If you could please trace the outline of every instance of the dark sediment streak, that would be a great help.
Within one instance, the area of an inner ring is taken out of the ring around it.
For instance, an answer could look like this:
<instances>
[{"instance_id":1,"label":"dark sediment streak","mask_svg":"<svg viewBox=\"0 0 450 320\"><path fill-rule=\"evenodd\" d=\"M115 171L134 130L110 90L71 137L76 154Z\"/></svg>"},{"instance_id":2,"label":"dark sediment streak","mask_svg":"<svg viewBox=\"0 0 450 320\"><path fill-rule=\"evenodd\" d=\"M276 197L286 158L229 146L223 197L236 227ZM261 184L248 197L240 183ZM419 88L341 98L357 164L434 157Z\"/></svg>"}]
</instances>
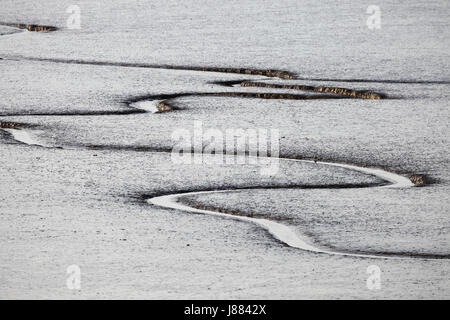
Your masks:
<instances>
[{"instance_id":1,"label":"dark sediment streak","mask_svg":"<svg viewBox=\"0 0 450 320\"><path fill-rule=\"evenodd\" d=\"M362 79L358 78L350 79L323 78L315 78L299 77L295 77L296 80L312 81L335 82L361 83L380 83L403 84L450 84L450 80L421 80L401 79L395 80L397 79Z\"/></svg>"},{"instance_id":2,"label":"dark sediment streak","mask_svg":"<svg viewBox=\"0 0 450 320\"><path fill-rule=\"evenodd\" d=\"M39 61L44 62L72 64L119 67L142 68L194 71L206 72L229 73L262 76L287 80L319 81L328 82L368 83L382 83L405 84L450 84L450 80L424 80L398 79L363 79L359 78L349 79L323 78L319 78L297 77L295 73L284 70L248 68L224 67L214 67L178 65L158 64L134 62L95 61L95 60L70 59L52 58L44 58L24 56L12 56L8 55L0 59ZM59 29L51 26L27 25L23 24L0 23L0 25L5 25L25 29L29 28L33 31L55 31ZM236 81L232 80L230 81L219 81L210 83L231 86L246 80Z\"/></svg>"},{"instance_id":3,"label":"dark sediment streak","mask_svg":"<svg viewBox=\"0 0 450 320\"><path fill-rule=\"evenodd\" d=\"M355 90L346 88L336 87L321 86L317 87L317 86L286 84L276 84L257 82L244 81L240 83L241 86L246 87L262 87L269 88L286 89L307 91L322 92L329 93L333 93L339 95L347 96L355 98L370 99L380 99L384 98L384 94L374 92L366 91Z\"/></svg>"},{"instance_id":4,"label":"dark sediment streak","mask_svg":"<svg viewBox=\"0 0 450 320\"><path fill-rule=\"evenodd\" d=\"M267 190L274 189L272 190L283 189L342 189L367 188L385 186L390 183L385 182L381 182L379 183L353 183L331 184L285 184L263 183L251 185L241 185L236 187L235 185L222 185L212 188L203 188L173 189L162 190L149 193L142 193L135 195L130 195L140 201L144 201L150 198L169 195L176 193L179 194L194 192L206 191L210 192L217 191L229 191L231 188L233 191L246 190ZM283 159L287 161L291 159Z\"/></svg>"},{"instance_id":5,"label":"dark sediment streak","mask_svg":"<svg viewBox=\"0 0 450 320\"><path fill-rule=\"evenodd\" d=\"M49 32L58 30L58 28L53 26L43 25L32 24L14 23L4 22L0 22L0 25L21 29L23 29L34 32Z\"/></svg>"},{"instance_id":6,"label":"dark sediment streak","mask_svg":"<svg viewBox=\"0 0 450 320\"><path fill-rule=\"evenodd\" d=\"M128 110L122 110L100 111L85 111L81 110L77 111L57 112L38 112L36 113L32 112L12 113L8 113L0 114L0 116L6 117L19 116L96 116L119 115L126 115L131 114L146 113L146 111L138 109L131 108Z\"/></svg>"},{"instance_id":7,"label":"dark sediment streak","mask_svg":"<svg viewBox=\"0 0 450 320\"><path fill-rule=\"evenodd\" d=\"M0 121L0 128L3 129L16 129L20 128L29 127L31 126L29 124L13 122L9 121L3 122L4 121Z\"/></svg>"},{"instance_id":8,"label":"dark sediment streak","mask_svg":"<svg viewBox=\"0 0 450 320\"><path fill-rule=\"evenodd\" d=\"M87 65L120 67L141 68L177 70L225 73L243 74L250 75L256 75L274 78L287 79L294 79L293 75L286 71L281 70L265 69L241 68L215 67L186 66L166 65L143 63L116 62L108 61L98 61L74 59L43 58L20 56L11 57L9 58L34 61L58 63Z\"/></svg>"}]
</instances>

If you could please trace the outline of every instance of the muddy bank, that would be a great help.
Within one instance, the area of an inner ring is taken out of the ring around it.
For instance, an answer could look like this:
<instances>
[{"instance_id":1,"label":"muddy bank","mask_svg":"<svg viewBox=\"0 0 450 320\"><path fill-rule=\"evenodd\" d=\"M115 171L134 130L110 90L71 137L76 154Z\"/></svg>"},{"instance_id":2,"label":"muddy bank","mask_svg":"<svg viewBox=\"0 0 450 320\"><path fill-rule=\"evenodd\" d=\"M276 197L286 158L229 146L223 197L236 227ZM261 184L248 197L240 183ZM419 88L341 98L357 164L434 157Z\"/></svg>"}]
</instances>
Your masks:
<instances>
[{"instance_id":1,"label":"muddy bank","mask_svg":"<svg viewBox=\"0 0 450 320\"><path fill-rule=\"evenodd\" d=\"M31 127L30 126L29 124L13 122L9 121L0 121L0 128L3 129L18 129L27 127Z\"/></svg>"},{"instance_id":2,"label":"muddy bank","mask_svg":"<svg viewBox=\"0 0 450 320\"><path fill-rule=\"evenodd\" d=\"M260 87L282 89L287 89L296 90L309 91L329 93L345 96L357 98L370 99L381 99L385 97L385 95L380 93L364 91L360 91L351 89L338 87L318 86L299 85L279 84L264 83L258 82L244 81L239 84L243 87Z\"/></svg>"},{"instance_id":3,"label":"muddy bank","mask_svg":"<svg viewBox=\"0 0 450 320\"><path fill-rule=\"evenodd\" d=\"M58 28L53 26L44 25L30 24L14 23L0 22L0 25L22 29L34 32L44 32L42 31L49 32L58 30Z\"/></svg>"}]
</instances>

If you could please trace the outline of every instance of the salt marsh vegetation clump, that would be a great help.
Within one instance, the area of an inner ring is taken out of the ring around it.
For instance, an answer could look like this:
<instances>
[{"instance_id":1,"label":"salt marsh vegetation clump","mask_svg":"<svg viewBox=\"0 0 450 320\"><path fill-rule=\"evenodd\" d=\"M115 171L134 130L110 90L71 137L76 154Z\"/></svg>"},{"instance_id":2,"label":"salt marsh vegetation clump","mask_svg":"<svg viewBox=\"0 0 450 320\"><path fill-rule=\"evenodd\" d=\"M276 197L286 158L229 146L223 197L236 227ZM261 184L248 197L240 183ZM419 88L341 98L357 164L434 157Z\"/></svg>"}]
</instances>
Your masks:
<instances>
[{"instance_id":1,"label":"salt marsh vegetation clump","mask_svg":"<svg viewBox=\"0 0 450 320\"><path fill-rule=\"evenodd\" d=\"M409 176L409 179L417 186L423 186L427 184L427 180L425 176L420 174L413 174Z\"/></svg>"},{"instance_id":2,"label":"salt marsh vegetation clump","mask_svg":"<svg viewBox=\"0 0 450 320\"><path fill-rule=\"evenodd\" d=\"M0 25L2 25L15 28L24 29L25 29L32 32L55 31L59 28L52 26L44 25L30 24L14 23L0 22Z\"/></svg>"},{"instance_id":3,"label":"salt marsh vegetation clump","mask_svg":"<svg viewBox=\"0 0 450 320\"><path fill-rule=\"evenodd\" d=\"M281 84L277 84L257 82L244 81L239 84L243 87L260 87L282 89L286 89L308 91L331 93L351 97L357 98L368 99L382 99L383 97L382 93L355 90L346 88L322 86L318 87L306 85L297 85Z\"/></svg>"},{"instance_id":4,"label":"salt marsh vegetation clump","mask_svg":"<svg viewBox=\"0 0 450 320\"><path fill-rule=\"evenodd\" d=\"M5 129L13 129L22 128L26 126L26 125L22 123L18 123L9 121L2 122L4 121L0 121L0 128Z\"/></svg>"}]
</instances>

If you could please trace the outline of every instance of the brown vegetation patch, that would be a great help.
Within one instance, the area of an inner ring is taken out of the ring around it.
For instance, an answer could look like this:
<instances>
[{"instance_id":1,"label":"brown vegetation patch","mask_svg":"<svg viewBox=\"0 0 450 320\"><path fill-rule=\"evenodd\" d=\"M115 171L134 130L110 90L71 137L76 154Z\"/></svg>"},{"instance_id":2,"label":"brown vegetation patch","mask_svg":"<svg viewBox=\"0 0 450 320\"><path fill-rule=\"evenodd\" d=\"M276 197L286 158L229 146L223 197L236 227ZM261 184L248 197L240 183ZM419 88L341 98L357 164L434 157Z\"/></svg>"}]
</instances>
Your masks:
<instances>
[{"instance_id":1,"label":"brown vegetation patch","mask_svg":"<svg viewBox=\"0 0 450 320\"><path fill-rule=\"evenodd\" d=\"M382 99L383 95L379 93L374 92L360 91L351 89L336 87L329 87L323 86L319 87L304 85L273 84L267 83L256 82L244 81L239 84L243 87L261 87L270 88L285 89L298 90L319 92L330 93L346 96L358 98L369 99Z\"/></svg>"},{"instance_id":2,"label":"brown vegetation patch","mask_svg":"<svg viewBox=\"0 0 450 320\"><path fill-rule=\"evenodd\" d=\"M13 129L22 128L26 126L26 125L22 123L10 122L4 122L0 121L0 128L7 129Z\"/></svg>"},{"instance_id":3,"label":"brown vegetation patch","mask_svg":"<svg viewBox=\"0 0 450 320\"><path fill-rule=\"evenodd\" d=\"M251 75L259 75L269 77L276 77L282 79L294 79L293 75L286 71L281 70L263 69L259 69L237 68L231 68L209 67L176 67L175 65L174 69L187 69L197 71L213 72L228 73L233 73Z\"/></svg>"},{"instance_id":4,"label":"brown vegetation patch","mask_svg":"<svg viewBox=\"0 0 450 320\"><path fill-rule=\"evenodd\" d=\"M165 101L162 101L157 104L157 108L158 112L161 112L172 111L174 108L169 104Z\"/></svg>"},{"instance_id":5,"label":"brown vegetation patch","mask_svg":"<svg viewBox=\"0 0 450 320\"><path fill-rule=\"evenodd\" d=\"M211 93L199 94L202 95L214 96L235 97L251 98L268 99L275 99L296 100L322 99L333 99L340 98L335 96L329 95L300 95L296 94L276 93L265 93L243 92L219 92L215 93Z\"/></svg>"},{"instance_id":6,"label":"brown vegetation patch","mask_svg":"<svg viewBox=\"0 0 450 320\"><path fill-rule=\"evenodd\" d=\"M50 31L56 31L58 27L42 25L30 24L10 23L0 23L1 24L6 26L13 27L21 29L25 29L29 31L35 32Z\"/></svg>"},{"instance_id":7,"label":"brown vegetation patch","mask_svg":"<svg viewBox=\"0 0 450 320\"><path fill-rule=\"evenodd\" d=\"M427 184L427 178L423 175L417 174L413 174L409 176L409 179L417 186L423 186Z\"/></svg>"}]
</instances>

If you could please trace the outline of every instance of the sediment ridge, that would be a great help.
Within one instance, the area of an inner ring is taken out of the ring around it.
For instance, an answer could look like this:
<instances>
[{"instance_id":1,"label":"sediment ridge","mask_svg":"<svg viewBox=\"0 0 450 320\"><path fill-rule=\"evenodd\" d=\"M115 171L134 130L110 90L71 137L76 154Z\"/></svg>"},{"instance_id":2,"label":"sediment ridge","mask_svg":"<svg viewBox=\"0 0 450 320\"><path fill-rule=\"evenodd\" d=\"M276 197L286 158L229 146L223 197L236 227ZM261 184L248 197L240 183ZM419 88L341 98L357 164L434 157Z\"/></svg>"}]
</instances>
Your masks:
<instances>
[{"instance_id":1,"label":"sediment ridge","mask_svg":"<svg viewBox=\"0 0 450 320\"><path fill-rule=\"evenodd\" d=\"M16 23L0 22L0 25L2 25L15 28L27 30L33 32L41 32L46 31L44 32L49 32L58 30L58 28L53 26L45 25L30 24Z\"/></svg>"},{"instance_id":2,"label":"sediment ridge","mask_svg":"<svg viewBox=\"0 0 450 320\"><path fill-rule=\"evenodd\" d=\"M384 98L384 94L374 92L362 91L345 88L338 87L316 86L303 85L291 84L275 84L271 83L255 82L245 81L240 83L240 86L245 87L262 87L267 88L286 89L306 91L322 92L327 93L331 93L350 97L366 99L380 99Z\"/></svg>"}]
</instances>

